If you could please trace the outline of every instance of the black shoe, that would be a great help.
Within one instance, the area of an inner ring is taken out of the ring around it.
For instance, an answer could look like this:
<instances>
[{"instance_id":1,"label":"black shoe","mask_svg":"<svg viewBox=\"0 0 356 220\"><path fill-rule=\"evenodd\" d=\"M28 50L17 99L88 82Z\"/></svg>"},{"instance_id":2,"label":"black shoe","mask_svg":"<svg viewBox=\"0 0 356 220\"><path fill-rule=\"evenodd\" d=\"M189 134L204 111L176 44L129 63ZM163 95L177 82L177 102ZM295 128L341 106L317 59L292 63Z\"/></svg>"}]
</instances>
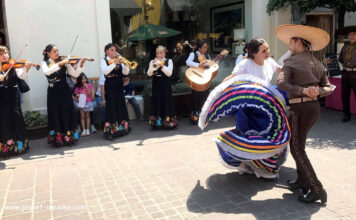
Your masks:
<instances>
[{"instance_id":1,"label":"black shoe","mask_svg":"<svg viewBox=\"0 0 356 220\"><path fill-rule=\"evenodd\" d=\"M350 121L351 117L351 115L344 115L343 120L342 118L342 122L345 122L343 123Z\"/></svg>"},{"instance_id":2,"label":"black shoe","mask_svg":"<svg viewBox=\"0 0 356 220\"><path fill-rule=\"evenodd\" d=\"M104 133L104 135L103 135L105 140L113 141L114 139L113 135L110 133Z\"/></svg>"},{"instance_id":3,"label":"black shoe","mask_svg":"<svg viewBox=\"0 0 356 220\"><path fill-rule=\"evenodd\" d=\"M319 200L321 200L321 203L324 204L327 202L327 194L325 190L324 189L319 193L321 194L314 193L316 192L311 192L306 196L299 196L298 199L299 201L307 203L313 203Z\"/></svg>"},{"instance_id":4,"label":"black shoe","mask_svg":"<svg viewBox=\"0 0 356 220\"><path fill-rule=\"evenodd\" d=\"M296 181L288 180L287 183L289 185L289 189L293 191L293 190L302 189L303 193L303 194L307 194L309 190L307 186L299 181L297 179Z\"/></svg>"}]
</instances>

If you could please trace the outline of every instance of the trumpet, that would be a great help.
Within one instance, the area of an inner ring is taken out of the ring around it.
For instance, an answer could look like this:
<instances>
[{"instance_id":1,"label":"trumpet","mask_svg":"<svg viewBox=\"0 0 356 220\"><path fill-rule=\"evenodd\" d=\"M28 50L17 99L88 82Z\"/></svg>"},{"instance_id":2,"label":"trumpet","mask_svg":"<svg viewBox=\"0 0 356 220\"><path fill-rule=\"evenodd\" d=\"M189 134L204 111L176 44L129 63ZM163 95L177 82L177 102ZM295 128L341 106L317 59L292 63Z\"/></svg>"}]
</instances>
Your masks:
<instances>
[{"instance_id":1,"label":"trumpet","mask_svg":"<svg viewBox=\"0 0 356 220\"><path fill-rule=\"evenodd\" d=\"M164 64L164 60L162 59L163 60L158 60L155 62L153 62L153 70L155 71L159 69L160 65L160 64Z\"/></svg>"},{"instance_id":2,"label":"trumpet","mask_svg":"<svg viewBox=\"0 0 356 220\"><path fill-rule=\"evenodd\" d=\"M119 54L117 53L115 57L120 60L120 62L127 66L131 69L136 69L136 68L138 64L136 61L130 61L123 57Z\"/></svg>"}]
</instances>

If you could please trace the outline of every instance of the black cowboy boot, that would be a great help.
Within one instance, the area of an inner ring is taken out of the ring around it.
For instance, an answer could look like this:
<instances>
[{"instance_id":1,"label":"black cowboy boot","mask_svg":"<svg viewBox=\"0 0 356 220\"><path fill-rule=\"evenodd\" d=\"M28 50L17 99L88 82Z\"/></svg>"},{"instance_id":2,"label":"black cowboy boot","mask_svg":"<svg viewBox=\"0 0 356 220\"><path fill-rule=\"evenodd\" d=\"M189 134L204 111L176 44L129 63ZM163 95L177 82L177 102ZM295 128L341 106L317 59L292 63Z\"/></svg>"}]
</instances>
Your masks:
<instances>
[{"instance_id":1,"label":"black cowboy boot","mask_svg":"<svg viewBox=\"0 0 356 220\"><path fill-rule=\"evenodd\" d=\"M343 123L350 121L351 117L351 114L345 114L342 120L342 122L345 122Z\"/></svg>"},{"instance_id":2,"label":"black cowboy boot","mask_svg":"<svg viewBox=\"0 0 356 220\"><path fill-rule=\"evenodd\" d=\"M289 189L293 191L293 190L302 189L303 193L303 194L307 194L309 190L307 186L303 183L297 179L298 180L292 181L293 180L288 180L287 183L289 185Z\"/></svg>"},{"instance_id":3,"label":"black cowboy boot","mask_svg":"<svg viewBox=\"0 0 356 220\"><path fill-rule=\"evenodd\" d=\"M311 191L307 196L300 196L299 195L298 200L306 203L312 203L318 201L320 198L321 202L321 203L325 204L327 201L327 194L325 190L323 189L319 192L321 193L316 193L315 191Z\"/></svg>"}]
</instances>

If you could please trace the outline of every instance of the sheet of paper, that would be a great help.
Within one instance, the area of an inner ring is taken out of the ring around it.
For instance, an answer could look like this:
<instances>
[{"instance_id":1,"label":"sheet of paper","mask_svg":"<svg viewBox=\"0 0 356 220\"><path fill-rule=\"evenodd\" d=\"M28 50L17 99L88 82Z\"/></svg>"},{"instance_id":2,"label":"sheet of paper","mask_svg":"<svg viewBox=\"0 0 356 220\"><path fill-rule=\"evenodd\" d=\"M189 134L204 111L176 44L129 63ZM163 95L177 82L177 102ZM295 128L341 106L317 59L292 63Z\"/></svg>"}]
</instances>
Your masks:
<instances>
[{"instance_id":1,"label":"sheet of paper","mask_svg":"<svg viewBox=\"0 0 356 220\"><path fill-rule=\"evenodd\" d=\"M84 107L86 103L86 98L85 94L80 94L79 99L78 107L80 108L84 108Z\"/></svg>"}]
</instances>

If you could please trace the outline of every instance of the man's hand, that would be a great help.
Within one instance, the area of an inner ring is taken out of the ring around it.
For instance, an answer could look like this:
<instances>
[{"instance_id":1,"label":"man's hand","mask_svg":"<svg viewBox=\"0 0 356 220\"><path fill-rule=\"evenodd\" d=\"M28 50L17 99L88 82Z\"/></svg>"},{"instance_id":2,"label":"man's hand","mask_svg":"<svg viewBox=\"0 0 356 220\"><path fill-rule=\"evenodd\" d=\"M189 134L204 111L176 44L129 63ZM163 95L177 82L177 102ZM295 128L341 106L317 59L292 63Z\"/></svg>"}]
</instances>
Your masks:
<instances>
[{"instance_id":1,"label":"man's hand","mask_svg":"<svg viewBox=\"0 0 356 220\"><path fill-rule=\"evenodd\" d=\"M317 97L319 94L319 89L318 87L310 86L312 87L304 88L303 90L303 94L311 98L317 98Z\"/></svg>"},{"instance_id":2,"label":"man's hand","mask_svg":"<svg viewBox=\"0 0 356 220\"><path fill-rule=\"evenodd\" d=\"M310 95L311 93L312 98L317 98L319 94L319 87L316 87L312 86L314 87L309 87Z\"/></svg>"}]
</instances>

